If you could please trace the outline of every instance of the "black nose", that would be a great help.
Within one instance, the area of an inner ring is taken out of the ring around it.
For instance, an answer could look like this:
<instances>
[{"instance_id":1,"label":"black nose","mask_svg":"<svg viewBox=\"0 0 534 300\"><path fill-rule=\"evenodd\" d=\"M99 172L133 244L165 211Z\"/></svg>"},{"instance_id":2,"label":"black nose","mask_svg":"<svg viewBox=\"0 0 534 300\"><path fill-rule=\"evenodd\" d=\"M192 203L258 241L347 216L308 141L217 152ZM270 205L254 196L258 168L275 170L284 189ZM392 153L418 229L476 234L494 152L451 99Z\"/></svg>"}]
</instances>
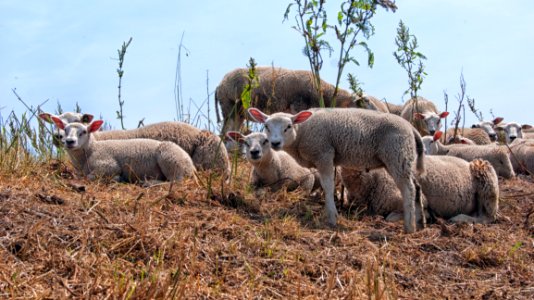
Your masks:
<instances>
[{"instance_id":1,"label":"black nose","mask_svg":"<svg viewBox=\"0 0 534 300\"><path fill-rule=\"evenodd\" d=\"M280 147L281 142L271 142L271 144L272 148L277 149Z\"/></svg>"},{"instance_id":2,"label":"black nose","mask_svg":"<svg viewBox=\"0 0 534 300\"><path fill-rule=\"evenodd\" d=\"M432 136L435 134L435 130L431 130L429 131Z\"/></svg>"},{"instance_id":3,"label":"black nose","mask_svg":"<svg viewBox=\"0 0 534 300\"><path fill-rule=\"evenodd\" d=\"M250 153L252 158L258 158L260 153L260 151L258 150L251 150Z\"/></svg>"},{"instance_id":4,"label":"black nose","mask_svg":"<svg viewBox=\"0 0 534 300\"><path fill-rule=\"evenodd\" d=\"M67 146L73 146L75 142L74 140L67 140L65 141Z\"/></svg>"},{"instance_id":5,"label":"black nose","mask_svg":"<svg viewBox=\"0 0 534 300\"><path fill-rule=\"evenodd\" d=\"M496 139L496 134L489 134L490 139L493 141L497 140Z\"/></svg>"},{"instance_id":6,"label":"black nose","mask_svg":"<svg viewBox=\"0 0 534 300\"><path fill-rule=\"evenodd\" d=\"M512 141L516 139L516 136L510 136L510 140L512 140Z\"/></svg>"}]
</instances>

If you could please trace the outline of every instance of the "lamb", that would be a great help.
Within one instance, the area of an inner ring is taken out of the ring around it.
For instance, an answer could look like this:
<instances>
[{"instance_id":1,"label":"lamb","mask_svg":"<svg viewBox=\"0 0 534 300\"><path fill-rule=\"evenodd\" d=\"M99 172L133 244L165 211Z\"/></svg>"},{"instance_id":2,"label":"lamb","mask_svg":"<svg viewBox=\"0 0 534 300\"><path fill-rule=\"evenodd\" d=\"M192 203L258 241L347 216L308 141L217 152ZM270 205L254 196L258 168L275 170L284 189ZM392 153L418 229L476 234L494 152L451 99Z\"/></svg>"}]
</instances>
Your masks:
<instances>
[{"instance_id":1,"label":"lamb","mask_svg":"<svg viewBox=\"0 0 534 300\"><path fill-rule=\"evenodd\" d=\"M433 137L427 136L422 138L426 154L431 155L445 155L458 157L467 161L471 161L478 158L487 160L491 163L498 175L508 179L514 177L515 173L506 148L496 145L465 145L459 144L443 145L439 140L443 132L437 131Z\"/></svg>"},{"instance_id":2,"label":"lamb","mask_svg":"<svg viewBox=\"0 0 534 300\"><path fill-rule=\"evenodd\" d=\"M118 181L133 182L143 180L157 180L180 181L186 177L192 177L196 170L190 157L182 148L171 142L164 142L148 139L138 139L98 141L92 136L103 124L102 120L93 121L87 125L80 123L67 123L59 118L52 116L53 121L57 127L65 131L64 145L75 168L91 180L102 177L110 177Z\"/></svg>"},{"instance_id":3,"label":"lamb","mask_svg":"<svg viewBox=\"0 0 534 300\"><path fill-rule=\"evenodd\" d=\"M523 130L531 129L533 127L529 125L521 125L515 122L502 123L502 122L495 126L495 130L497 128L498 136L503 138L499 138L500 143L508 144L512 143L516 138L524 138Z\"/></svg>"},{"instance_id":4,"label":"lamb","mask_svg":"<svg viewBox=\"0 0 534 300\"><path fill-rule=\"evenodd\" d=\"M488 145L493 143L488 133L482 128L458 128L456 133L456 137L463 137L468 139L472 141L478 145ZM440 141L445 144L452 144L451 140L453 140L455 136L455 128L449 128L446 132L447 141L445 141L445 134L440 139Z\"/></svg>"},{"instance_id":5,"label":"lamb","mask_svg":"<svg viewBox=\"0 0 534 300\"><path fill-rule=\"evenodd\" d=\"M523 174L534 174L534 140L530 139L516 138L510 145L510 158L515 172Z\"/></svg>"},{"instance_id":6,"label":"lamb","mask_svg":"<svg viewBox=\"0 0 534 300\"><path fill-rule=\"evenodd\" d=\"M256 67L257 85L251 91L251 106L256 107L270 113L280 112L295 113L311 107L319 107L319 95L316 90L313 74L309 71L269 67ZM218 110L218 103L222 112L223 127L221 131L223 135L226 131L239 131L241 126L245 119L245 113L242 106L241 97L243 91L248 83L248 68L238 68L225 75L215 90L215 103L217 122L221 122ZM336 100L336 107L355 107L354 98L348 91L339 88ZM331 107L335 87L325 81L321 81L324 103L326 107Z\"/></svg>"},{"instance_id":7,"label":"lamb","mask_svg":"<svg viewBox=\"0 0 534 300\"><path fill-rule=\"evenodd\" d=\"M68 123L78 122L83 123L89 123L93 120L93 116L89 114L84 114L76 112L66 112L59 115L56 115L48 113L43 113L39 114L39 117L48 123L53 124L52 115ZM56 147L60 147L62 144L62 140L65 135L65 131L57 127L56 127L52 134L53 138L53 143Z\"/></svg>"},{"instance_id":8,"label":"lamb","mask_svg":"<svg viewBox=\"0 0 534 300\"><path fill-rule=\"evenodd\" d=\"M115 130L94 132L93 136L95 140L109 140L113 139L118 140L126 139L143 138L172 142L178 145L190 155L195 165L198 170L213 170L225 176L229 176L230 172L230 165L226 149L218 136L208 131L199 129L183 122L161 122L148 125L140 128L128 130ZM85 113L85 120L92 120L93 116Z\"/></svg>"},{"instance_id":9,"label":"lamb","mask_svg":"<svg viewBox=\"0 0 534 300\"><path fill-rule=\"evenodd\" d=\"M441 128L441 119L447 117L449 113L445 112L438 113L436 106L430 101L421 97L411 99L405 103L401 113L401 117L410 122L419 132L421 136L432 135Z\"/></svg>"},{"instance_id":10,"label":"lamb","mask_svg":"<svg viewBox=\"0 0 534 300\"><path fill-rule=\"evenodd\" d=\"M232 131L228 131L227 136L235 141L244 145L246 150L246 159L253 165L252 184L254 188L270 187L273 192L280 190L284 185L288 183L288 190L293 190L300 186L307 196L310 194L314 186L315 179L314 170L300 166L291 156L284 151L273 151L265 133L252 133L245 136L238 132Z\"/></svg>"},{"instance_id":11,"label":"lamb","mask_svg":"<svg viewBox=\"0 0 534 300\"><path fill-rule=\"evenodd\" d=\"M473 124L471 128L481 128L487 133L490 138L491 141L494 142L497 140L497 134L494 129L496 125L498 125L503 119L502 117L498 117L491 121L481 121L477 124Z\"/></svg>"},{"instance_id":12,"label":"lamb","mask_svg":"<svg viewBox=\"0 0 534 300\"><path fill-rule=\"evenodd\" d=\"M339 166L351 169L368 170L385 167L393 178L403 197L404 226L405 232L415 232L415 205L416 191L415 187L414 162L417 172L424 172L423 157L423 147L420 136L410 124L398 116L381 113L376 111L351 108L343 109L338 108L309 110L300 112L295 115L284 113L275 113L270 116L255 108L249 108L248 112L254 120L264 124L269 139L274 150L285 150L301 165L309 168L313 167L318 170L320 181L325 194L326 213L328 222L332 226L336 225L337 213L334 201L334 167Z\"/></svg>"},{"instance_id":13,"label":"lamb","mask_svg":"<svg viewBox=\"0 0 534 300\"><path fill-rule=\"evenodd\" d=\"M446 156L425 156L424 161L426 172L417 178L420 186L425 210L438 217L446 218L455 223L488 223L495 220L498 209L499 189L497 176L493 167L485 160L475 160L470 163L458 158ZM366 172L342 168L341 171L343 183L347 189L347 196L349 201L358 208L363 208L368 214L377 214L385 216L388 221L394 221L402 210L402 198L393 180L384 169L377 169Z\"/></svg>"}]
</instances>

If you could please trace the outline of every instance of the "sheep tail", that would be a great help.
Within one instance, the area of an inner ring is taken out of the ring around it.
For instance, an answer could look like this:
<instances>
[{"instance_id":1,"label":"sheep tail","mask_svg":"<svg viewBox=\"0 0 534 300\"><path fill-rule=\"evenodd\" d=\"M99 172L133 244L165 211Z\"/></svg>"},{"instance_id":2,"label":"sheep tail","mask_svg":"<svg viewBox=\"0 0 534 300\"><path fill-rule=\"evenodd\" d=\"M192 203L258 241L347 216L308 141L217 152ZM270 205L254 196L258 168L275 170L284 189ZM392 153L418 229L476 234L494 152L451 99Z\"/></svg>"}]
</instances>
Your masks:
<instances>
[{"instance_id":1,"label":"sheep tail","mask_svg":"<svg viewBox=\"0 0 534 300\"><path fill-rule=\"evenodd\" d=\"M476 186L478 216L482 221L484 223L488 223L494 221L497 215L498 207L499 190L496 186L497 182L497 176L492 166L487 160L475 159L470 164L470 171Z\"/></svg>"},{"instance_id":2,"label":"sheep tail","mask_svg":"<svg viewBox=\"0 0 534 300\"><path fill-rule=\"evenodd\" d=\"M219 87L217 87L215 91L214 102L216 117L217 123L220 123L221 121L219 110L219 105L221 105L220 100L218 97L218 91Z\"/></svg>"},{"instance_id":3,"label":"sheep tail","mask_svg":"<svg viewBox=\"0 0 534 300\"><path fill-rule=\"evenodd\" d=\"M416 147L417 160L416 165L416 169L417 171L421 176L424 172L424 146L420 135L418 131L414 128L412 128L414 135Z\"/></svg>"}]
</instances>

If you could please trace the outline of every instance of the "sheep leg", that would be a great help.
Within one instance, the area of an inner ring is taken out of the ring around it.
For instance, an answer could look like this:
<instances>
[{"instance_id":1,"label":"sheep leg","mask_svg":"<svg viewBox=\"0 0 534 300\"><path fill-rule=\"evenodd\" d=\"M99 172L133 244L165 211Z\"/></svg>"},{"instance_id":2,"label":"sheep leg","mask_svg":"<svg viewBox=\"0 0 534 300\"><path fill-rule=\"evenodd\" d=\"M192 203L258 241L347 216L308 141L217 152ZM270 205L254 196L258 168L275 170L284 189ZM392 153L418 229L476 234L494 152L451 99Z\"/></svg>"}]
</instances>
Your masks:
<instances>
[{"instance_id":1,"label":"sheep leg","mask_svg":"<svg viewBox=\"0 0 534 300\"><path fill-rule=\"evenodd\" d=\"M337 215L338 215L334 199L335 186L334 183L334 166L330 165L326 165L318 166L317 169L319 173L320 181L325 194L325 205L328 225L335 226L337 222Z\"/></svg>"},{"instance_id":2,"label":"sheep leg","mask_svg":"<svg viewBox=\"0 0 534 300\"><path fill-rule=\"evenodd\" d=\"M415 186L411 177L413 176L401 176L394 178L397 186L401 192L403 199L404 221L404 228L406 233L411 233L415 232L416 228L416 222L415 197L416 195Z\"/></svg>"}]
</instances>

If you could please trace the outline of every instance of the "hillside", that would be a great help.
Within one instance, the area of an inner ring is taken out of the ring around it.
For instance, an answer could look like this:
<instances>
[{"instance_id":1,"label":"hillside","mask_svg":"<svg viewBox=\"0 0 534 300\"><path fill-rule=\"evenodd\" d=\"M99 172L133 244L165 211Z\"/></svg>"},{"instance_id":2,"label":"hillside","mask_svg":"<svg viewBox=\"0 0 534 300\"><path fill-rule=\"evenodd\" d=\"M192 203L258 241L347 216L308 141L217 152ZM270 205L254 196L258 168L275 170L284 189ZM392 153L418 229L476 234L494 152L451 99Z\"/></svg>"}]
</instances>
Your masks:
<instances>
[{"instance_id":1,"label":"hillside","mask_svg":"<svg viewBox=\"0 0 534 300\"><path fill-rule=\"evenodd\" d=\"M229 186L216 177L212 182L212 195L208 196L208 174L200 174L200 186L192 180L176 186L166 183L148 188L131 184L91 182L77 178L70 166L62 161L51 160L20 168L15 172L2 172L0 179L0 298L137 298L205 298L209 299L294 298L393 299L397 298L420 299L534 299L534 185L528 176L501 182L500 215L495 225L453 225L441 220L414 234L403 234L402 224L385 223L382 217L361 217L347 208L341 210L340 225L335 229L327 228L322 220L322 201L317 198L305 199L297 192L255 195L246 188L249 169L244 161L238 163L238 173Z\"/></svg>"}]
</instances>

